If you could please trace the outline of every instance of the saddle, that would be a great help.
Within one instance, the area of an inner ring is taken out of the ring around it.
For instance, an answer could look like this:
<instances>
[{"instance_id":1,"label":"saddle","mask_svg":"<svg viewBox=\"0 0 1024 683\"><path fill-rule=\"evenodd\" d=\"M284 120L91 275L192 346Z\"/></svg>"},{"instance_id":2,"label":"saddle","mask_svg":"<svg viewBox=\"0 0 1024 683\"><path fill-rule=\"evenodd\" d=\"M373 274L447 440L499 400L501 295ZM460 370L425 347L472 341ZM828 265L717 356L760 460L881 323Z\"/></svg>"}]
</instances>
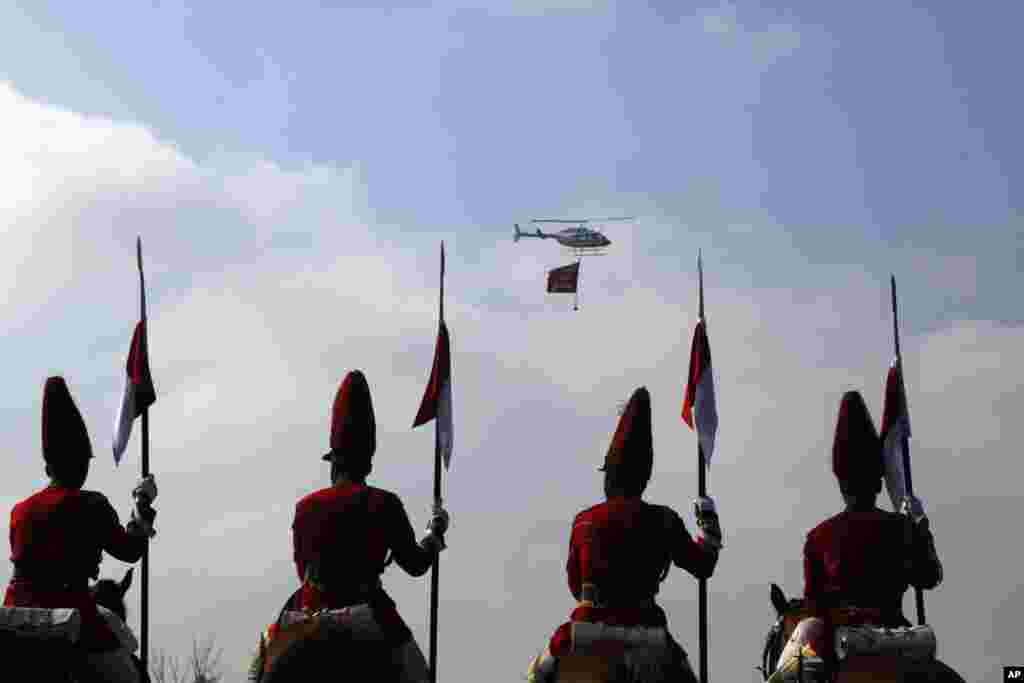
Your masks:
<instances>
[{"instance_id":1,"label":"saddle","mask_svg":"<svg viewBox=\"0 0 1024 683\"><path fill-rule=\"evenodd\" d=\"M602 647L609 643L619 644L622 650L644 649L669 654L669 641L666 629L658 627L633 627L613 626L601 623L579 622L572 622L572 653L582 655L601 654Z\"/></svg>"},{"instance_id":2,"label":"saddle","mask_svg":"<svg viewBox=\"0 0 1024 683\"><path fill-rule=\"evenodd\" d=\"M41 640L64 642L69 645L77 645L81 630L81 615L77 609L69 608L54 609L19 607L0 607L0 633L9 638Z\"/></svg>"},{"instance_id":3,"label":"saddle","mask_svg":"<svg viewBox=\"0 0 1024 683\"><path fill-rule=\"evenodd\" d=\"M315 624L319 634L343 633L356 642L385 642L385 634L374 614L373 608L367 603L312 613L295 610L285 610L281 616L280 627L284 629L289 627Z\"/></svg>"},{"instance_id":4,"label":"saddle","mask_svg":"<svg viewBox=\"0 0 1024 683\"><path fill-rule=\"evenodd\" d=\"M935 632L932 627L927 625L911 627L887 628L862 625L860 626L841 626L836 628L835 639L836 654L841 661L860 656L890 656L909 659L922 660L935 659L937 647Z\"/></svg>"},{"instance_id":5,"label":"saddle","mask_svg":"<svg viewBox=\"0 0 1024 683\"><path fill-rule=\"evenodd\" d=\"M574 621L571 625L571 653L560 657L552 657L548 650L535 658L528 672L528 680L536 682L555 681L562 683L605 683L624 680L644 680L657 681L674 680L689 681L694 680L687 661L677 662L668 632L665 628L637 626L629 627ZM686 670L679 671L680 666Z\"/></svg>"}]
</instances>

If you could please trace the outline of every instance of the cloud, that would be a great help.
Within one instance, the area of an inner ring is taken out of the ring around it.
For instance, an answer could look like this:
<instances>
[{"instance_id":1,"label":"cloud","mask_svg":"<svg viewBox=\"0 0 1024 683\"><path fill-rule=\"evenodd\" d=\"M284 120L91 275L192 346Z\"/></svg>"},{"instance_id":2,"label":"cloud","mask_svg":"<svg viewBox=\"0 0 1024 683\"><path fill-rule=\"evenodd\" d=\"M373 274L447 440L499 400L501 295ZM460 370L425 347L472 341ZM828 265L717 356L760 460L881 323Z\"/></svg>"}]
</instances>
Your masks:
<instances>
[{"instance_id":1,"label":"cloud","mask_svg":"<svg viewBox=\"0 0 1024 683\"><path fill-rule=\"evenodd\" d=\"M138 125L82 117L37 104L4 87L0 89L5 141L19 146L0 166L20 186L6 195L0 256L6 296L0 310L5 357L13 359L0 418L10 451L3 495L8 507L42 483L37 438L39 390L56 357L62 358L99 453L89 481L125 513L138 469L138 430L121 467L113 470L106 454L137 297L132 248L139 231L147 250L152 363L159 399L152 409L152 466L160 485L158 529L153 548L152 642L185 653L192 635L216 631L232 680L241 680L256 636L295 587L289 530L294 503L328 477L320 456L327 444L329 403L345 371L361 367L369 378L380 434L372 481L401 495L418 532L423 529L432 493L432 427L409 429L430 368L436 325L437 244L376 229L358 168L284 168L267 160L229 168L188 158ZM564 560L572 516L601 498L600 462L616 422L615 405L639 385L649 386L654 408L655 475L647 496L687 514L696 488L694 438L678 417L697 299L693 272L660 258L667 245L692 236L668 217L653 215L615 229L615 255L583 263L580 312L543 293L543 273L561 258L504 244L479 250L449 236L446 314L452 332L456 451L443 488L453 525L442 568L442 668L446 680L473 680L483 660L505 676L518 676L573 605L565 587ZM885 286L854 267L813 270L804 288L750 288L721 275L708 282L708 317L722 426L708 484L720 507L728 546L712 585L711 669L725 680L747 676L771 617L767 582L800 592L802 536L839 504L828 456L838 400L846 388L862 388L877 422L891 341ZM903 341L914 431L914 479L928 507L949 574L935 601L944 640L995 638L988 621L957 622L949 598L967 591L978 548L957 530L961 496L1011 498L1021 470L1013 455L1019 439L1021 327L965 319ZM676 570L660 593L678 637L695 658L695 581ZM427 583L390 568L384 580L421 643L426 644ZM973 594L980 613L1019 593L1011 575L994 573L992 592ZM985 533L1013 538L1012 514L984 516ZM503 294L501 307L486 303L491 290ZM951 649L973 663L981 654ZM706 264L724 256L705 251Z\"/></svg>"}]
</instances>

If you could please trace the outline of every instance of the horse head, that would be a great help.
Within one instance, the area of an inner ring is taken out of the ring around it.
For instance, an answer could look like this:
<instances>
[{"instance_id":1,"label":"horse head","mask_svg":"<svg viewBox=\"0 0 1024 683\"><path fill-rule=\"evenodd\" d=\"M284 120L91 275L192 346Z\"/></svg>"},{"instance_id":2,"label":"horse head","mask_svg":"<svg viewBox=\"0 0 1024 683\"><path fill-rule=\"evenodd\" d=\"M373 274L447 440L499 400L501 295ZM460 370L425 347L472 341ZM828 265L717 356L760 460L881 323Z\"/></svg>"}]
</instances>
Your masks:
<instances>
[{"instance_id":1,"label":"horse head","mask_svg":"<svg viewBox=\"0 0 1024 683\"><path fill-rule=\"evenodd\" d=\"M105 607L121 618L122 621L126 621L126 609L124 597L132 584L133 568L129 568L120 582L107 578L101 579L94 584L90 590L97 605Z\"/></svg>"},{"instance_id":2,"label":"horse head","mask_svg":"<svg viewBox=\"0 0 1024 683\"><path fill-rule=\"evenodd\" d=\"M786 628L786 618L803 607L804 601L799 598L789 599L777 584L770 583L770 601L776 613L776 619L766 635L762 655L761 666L754 668L762 673L763 679L767 680L775 668L789 635Z\"/></svg>"}]
</instances>

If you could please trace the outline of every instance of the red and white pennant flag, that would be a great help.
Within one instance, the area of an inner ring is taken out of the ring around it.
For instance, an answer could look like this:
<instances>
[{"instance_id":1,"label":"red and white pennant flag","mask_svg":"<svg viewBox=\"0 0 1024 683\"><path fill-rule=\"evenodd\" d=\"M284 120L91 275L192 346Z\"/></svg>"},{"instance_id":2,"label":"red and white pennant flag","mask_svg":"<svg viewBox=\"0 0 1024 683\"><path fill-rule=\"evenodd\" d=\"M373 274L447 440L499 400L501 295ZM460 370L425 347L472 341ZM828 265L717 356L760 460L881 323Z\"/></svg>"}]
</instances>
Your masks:
<instances>
[{"instance_id":1,"label":"red and white pennant flag","mask_svg":"<svg viewBox=\"0 0 1024 683\"><path fill-rule=\"evenodd\" d=\"M713 453L718 423L710 349L706 331L705 322L702 318L696 325L692 343L688 378L682 411L682 417L689 427L697 431L698 439L704 458L705 464L709 464Z\"/></svg>"},{"instance_id":2,"label":"red and white pennant flag","mask_svg":"<svg viewBox=\"0 0 1024 683\"><path fill-rule=\"evenodd\" d=\"M113 441L113 452L115 464L119 464L128 443L134 420L141 415L143 411L155 402L156 397L149 366L146 339L146 322L143 320L137 323L132 338L126 366L126 375L123 396L115 424L115 431Z\"/></svg>"},{"instance_id":3,"label":"red and white pennant flag","mask_svg":"<svg viewBox=\"0 0 1024 683\"><path fill-rule=\"evenodd\" d=\"M413 428L435 419L439 449L447 470L449 466L453 450L454 434L453 430L451 366L449 333L442 312L431 374L419 409L414 422ZM444 251L442 243L441 254L441 276L443 297L444 259Z\"/></svg>"},{"instance_id":4,"label":"red and white pennant flag","mask_svg":"<svg viewBox=\"0 0 1024 683\"><path fill-rule=\"evenodd\" d=\"M900 360L896 358L889 369L886 382L881 433L882 438L885 481L894 510L899 510L903 498L907 495L904 465L905 459L905 446L911 435L909 412L905 393Z\"/></svg>"}]
</instances>

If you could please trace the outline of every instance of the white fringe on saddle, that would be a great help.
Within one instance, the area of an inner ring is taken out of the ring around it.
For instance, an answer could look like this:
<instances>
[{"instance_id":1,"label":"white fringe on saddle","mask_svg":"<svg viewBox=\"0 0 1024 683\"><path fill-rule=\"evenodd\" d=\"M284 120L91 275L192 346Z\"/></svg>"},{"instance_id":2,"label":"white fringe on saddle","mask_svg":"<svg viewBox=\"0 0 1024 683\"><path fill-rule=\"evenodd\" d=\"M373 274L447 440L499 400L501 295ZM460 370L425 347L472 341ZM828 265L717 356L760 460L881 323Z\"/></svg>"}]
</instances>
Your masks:
<instances>
[{"instance_id":1,"label":"white fringe on saddle","mask_svg":"<svg viewBox=\"0 0 1024 683\"><path fill-rule=\"evenodd\" d=\"M854 655L883 655L896 656L914 659L935 659L937 644L934 630L927 625L913 627L887 628L868 626L840 626L836 628L835 639L836 653L841 660Z\"/></svg>"},{"instance_id":2,"label":"white fringe on saddle","mask_svg":"<svg viewBox=\"0 0 1024 683\"><path fill-rule=\"evenodd\" d=\"M18 636L52 640L64 640L73 644L78 642L81 629L81 617L79 611L73 608L52 609L19 607L0 607L0 632L12 633Z\"/></svg>"},{"instance_id":3,"label":"white fringe on saddle","mask_svg":"<svg viewBox=\"0 0 1024 683\"><path fill-rule=\"evenodd\" d=\"M355 641L381 641L385 640L384 632L375 617L372 607L366 604L361 604L339 609L320 611L317 615L322 625L330 630L339 630L351 634ZM309 612L286 610L283 614L281 620L282 627L304 622L313 618Z\"/></svg>"}]
</instances>

